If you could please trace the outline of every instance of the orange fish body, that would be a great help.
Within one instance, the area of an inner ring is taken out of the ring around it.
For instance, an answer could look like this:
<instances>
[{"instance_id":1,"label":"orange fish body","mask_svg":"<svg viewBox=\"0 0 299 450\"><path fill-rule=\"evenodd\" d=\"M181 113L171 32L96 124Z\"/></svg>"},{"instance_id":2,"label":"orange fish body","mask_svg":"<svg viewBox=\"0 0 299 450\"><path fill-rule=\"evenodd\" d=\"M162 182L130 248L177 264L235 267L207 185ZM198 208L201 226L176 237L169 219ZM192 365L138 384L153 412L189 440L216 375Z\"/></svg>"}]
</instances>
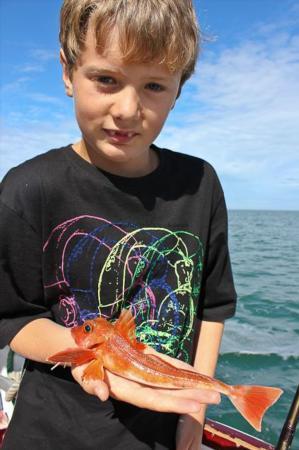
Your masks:
<instances>
[{"instance_id":1,"label":"orange fish body","mask_svg":"<svg viewBox=\"0 0 299 450\"><path fill-rule=\"evenodd\" d=\"M166 362L158 356L144 353L145 345L137 341L135 335L135 324L134 319L129 310L122 310L119 319L113 324L102 318L86 321L83 325L72 328L72 335L79 348L67 349L50 357L49 361L59 363L70 363L74 365L79 365L90 362L83 373L83 379L104 379L104 368L120 376L149 386L172 389L181 389L192 388L207 389L227 395L237 409L243 416L256 430L261 431L261 424L263 416L268 408L277 401L283 391L278 388L259 386L230 386L220 381L193 371L178 368Z\"/></svg>"}]
</instances>

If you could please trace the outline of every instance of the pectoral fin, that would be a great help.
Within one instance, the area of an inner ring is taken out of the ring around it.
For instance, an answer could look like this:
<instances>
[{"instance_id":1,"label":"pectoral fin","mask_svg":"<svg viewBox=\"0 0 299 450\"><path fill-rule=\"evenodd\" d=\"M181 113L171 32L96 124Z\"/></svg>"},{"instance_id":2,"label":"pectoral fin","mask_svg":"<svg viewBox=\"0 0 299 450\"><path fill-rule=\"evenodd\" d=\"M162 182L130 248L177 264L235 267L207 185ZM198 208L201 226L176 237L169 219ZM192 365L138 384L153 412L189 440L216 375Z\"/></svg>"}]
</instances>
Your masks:
<instances>
[{"instance_id":1,"label":"pectoral fin","mask_svg":"<svg viewBox=\"0 0 299 450\"><path fill-rule=\"evenodd\" d=\"M91 380L99 380L97 379L103 380L104 378L104 370L102 360L98 359L96 359L90 363L84 371L83 373L82 380L86 381Z\"/></svg>"},{"instance_id":2,"label":"pectoral fin","mask_svg":"<svg viewBox=\"0 0 299 450\"><path fill-rule=\"evenodd\" d=\"M95 359L95 354L94 350L78 348L70 348L63 351L57 353L49 357L48 360L49 362L65 364L81 365Z\"/></svg>"}]
</instances>

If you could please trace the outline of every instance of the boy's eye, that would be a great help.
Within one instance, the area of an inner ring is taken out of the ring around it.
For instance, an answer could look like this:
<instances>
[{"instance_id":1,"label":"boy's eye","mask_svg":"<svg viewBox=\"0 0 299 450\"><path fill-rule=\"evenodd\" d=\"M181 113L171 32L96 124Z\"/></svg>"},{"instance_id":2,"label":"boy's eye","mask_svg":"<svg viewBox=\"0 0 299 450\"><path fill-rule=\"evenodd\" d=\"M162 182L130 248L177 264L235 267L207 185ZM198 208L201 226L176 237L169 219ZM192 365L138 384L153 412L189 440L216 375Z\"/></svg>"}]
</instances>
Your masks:
<instances>
[{"instance_id":1,"label":"boy's eye","mask_svg":"<svg viewBox=\"0 0 299 450\"><path fill-rule=\"evenodd\" d=\"M112 77L106 76L101 76L96 78L97 82L101 83L103 85L111 86L115 84L116 83L114 79Z\"/></svg>"},{"instance_id":2,"label":"boy's eye","mask_svg":"<svg viewBox=\"0 0 299 450\"><path fill-rule=\"evenodd\" d=\"M155 92L160 92L165 90L165 88L161 85L157 83L153 82L151 83L149 83L146 85L147 89L148 89Z\"/></svg>"}]
</instances>

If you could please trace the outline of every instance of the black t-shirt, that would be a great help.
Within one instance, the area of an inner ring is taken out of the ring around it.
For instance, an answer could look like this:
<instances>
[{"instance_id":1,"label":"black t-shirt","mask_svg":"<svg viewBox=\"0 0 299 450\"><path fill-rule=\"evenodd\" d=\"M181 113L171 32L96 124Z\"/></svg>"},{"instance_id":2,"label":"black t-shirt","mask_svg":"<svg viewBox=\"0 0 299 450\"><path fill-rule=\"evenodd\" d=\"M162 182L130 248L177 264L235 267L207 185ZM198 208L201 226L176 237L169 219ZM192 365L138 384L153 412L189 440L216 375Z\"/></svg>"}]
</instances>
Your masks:
<instances>
[{"instance_id":1,"label":"black t-shirt","mask_svg":"<svg viewBox=\"0 0 299 450\"><path fill-rule=\"evenodd\" d=\"M85 320L99 315L115 321L122 308L130 307L135 317L139 339L159 351L188 362L192 360L196 318L209 321L223 321L234 314L236 297L232 277L227 242L227 216L223 193L218 179L212 167L203 160L154 146L160 161L158 168L148 175L134 178L121 177L102 171L84 160L70 146L50 151L31 160L10 171L1 184L0 223L0 287L1 291L0 312L0 343L3 348L24 325L37 318L46 317L68 327L80 324ZM51 372L49 365L28 361L13 416L4 446L5 449L122 449L173 448L176 416L172 414L158 414L112 400L102 403L96 398L88 395L73 380L69 370L60 368Z\"/></svg>"}]
</instances>

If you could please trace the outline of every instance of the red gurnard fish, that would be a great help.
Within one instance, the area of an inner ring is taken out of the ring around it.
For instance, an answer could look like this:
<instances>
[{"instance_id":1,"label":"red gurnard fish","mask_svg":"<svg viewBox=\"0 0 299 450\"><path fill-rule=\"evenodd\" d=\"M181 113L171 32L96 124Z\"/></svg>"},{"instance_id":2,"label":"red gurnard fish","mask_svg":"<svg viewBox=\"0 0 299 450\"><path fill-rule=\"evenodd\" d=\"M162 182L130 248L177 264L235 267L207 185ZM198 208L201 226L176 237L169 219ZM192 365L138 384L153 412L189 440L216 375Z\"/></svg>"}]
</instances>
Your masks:
<instances>
[{"instance_id":1,"label":"red gurnard fish","mask_svg":"<svg viewBox=\"0 0 299 450\"><path fill-rule=\"evenodd\" d=\"M130 311L123 309L118 320L114 324L102 318L86 321L83 325L72 328L71 333L78 347L64 350L48 358L49 362L64 364L70 363L75 366L90 362L83 372L83 379L88 380L104 379L104 368L117 375L147 385L160 388L179 389L195 388L212 390L227 395L235 407L241 414L257 431L261 431L261 423L266 410L275 403L283 392L281 389L273 387L237 385L231 386L220 381L193 371L175 367L158 356L144 353L146 346L136 340L135 331L135 321Z\"/></svg>"}]
</instances>

